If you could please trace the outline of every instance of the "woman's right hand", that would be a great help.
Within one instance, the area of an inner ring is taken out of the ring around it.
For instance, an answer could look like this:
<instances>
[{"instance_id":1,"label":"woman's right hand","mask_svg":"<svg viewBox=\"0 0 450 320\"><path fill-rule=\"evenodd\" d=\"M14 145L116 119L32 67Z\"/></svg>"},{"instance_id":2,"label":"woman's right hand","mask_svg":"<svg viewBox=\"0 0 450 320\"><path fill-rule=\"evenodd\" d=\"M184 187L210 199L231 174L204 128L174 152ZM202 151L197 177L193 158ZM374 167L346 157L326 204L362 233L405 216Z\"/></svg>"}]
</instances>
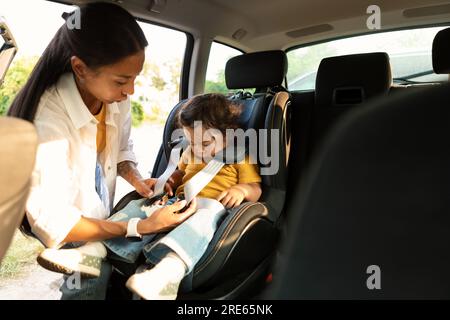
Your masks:
<instances>
[{"instance_id":1,"label":"woman's right hand","mask_svg":"<svg viewBox=\"0 0 450 320\"><path fill-rule=\"evenodd\" d=\"M196 197L190 203L187 209L182 213L177 212L181 210L187 205L185 200L175 202L172 205L166 206L157 210L149 217L140 221L137 226L137 230L139 234L145 235L146 234L157 233L165 231L172 229L190 217L197 210Z\"/></svg>"}]
</instances>

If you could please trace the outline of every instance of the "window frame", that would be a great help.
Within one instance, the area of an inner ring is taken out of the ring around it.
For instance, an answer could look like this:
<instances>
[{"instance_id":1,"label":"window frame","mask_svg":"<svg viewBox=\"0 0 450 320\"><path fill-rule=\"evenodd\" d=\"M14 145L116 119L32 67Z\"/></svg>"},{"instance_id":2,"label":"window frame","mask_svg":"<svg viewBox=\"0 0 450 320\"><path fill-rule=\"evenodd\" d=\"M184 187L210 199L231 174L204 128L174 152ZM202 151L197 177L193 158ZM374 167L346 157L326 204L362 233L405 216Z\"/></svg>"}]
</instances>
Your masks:
<instances>
[{"instance_id":1,"label":"window frame","mask_svg":"<svg viewBox=\"0 0 450 320\"><path fill-rule=\"evenodd\" d=\"M240 52L239 56L240 55L248 53L247 52L243 50L232 45L230 45L224 42L216 40L212 40L210 44L210 48L208 56L205 74L204 89L206 86L207 78L206 76L208 71L208 67L210 60L211 56L211 52L212 46L214 43L222 45ZM226 63L229 61L226 61L224 67L224 71L225 69ZM205 92L205 89L204 90Z\"/></svg>"},{"instance_id":2,"label":"window frame","mask_svg":"<svg viewBox=\"0 0 450 320\"><path fill-rule=\"evenodd\" d=\"M242 54L246 54L247 52L242 49L239 48L232 45L230 45L222 41L217 40L213 40L212 39L211 44L215 42L216 43L226 46L241 52Z\"/></svg>"}]
</instances>

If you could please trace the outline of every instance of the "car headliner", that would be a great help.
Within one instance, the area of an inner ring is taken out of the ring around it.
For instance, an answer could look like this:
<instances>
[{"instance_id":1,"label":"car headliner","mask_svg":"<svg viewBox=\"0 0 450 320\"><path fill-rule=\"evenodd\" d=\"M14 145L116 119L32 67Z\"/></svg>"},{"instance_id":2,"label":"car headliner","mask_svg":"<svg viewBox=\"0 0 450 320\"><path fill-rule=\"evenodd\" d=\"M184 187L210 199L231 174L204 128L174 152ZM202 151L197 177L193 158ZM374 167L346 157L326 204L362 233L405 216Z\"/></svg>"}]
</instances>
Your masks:
<instances>
[{"instance_id":1,"label":"car headliner","mask_svg":"<svg viewBox=\"0 0 450 320\"><path fill-rule=\"evenodd\" d=\"M119 3L139 18L165 25L189 32L197 38L212 39L234 46L248 52L272 49L284 49L294 46L327 39L370 32L366 24L368 16L367 7L376 3L381 9L381 29L385 30L435 24L450 23L450 0L380 0L376 1L366 0L258 0L160 0L155 2L166 2L159 14L148 10L151 0L118 0L113 2ZM63 0L58 2L70 4L78 4L91 1L85 0ZM233 34L240 29L244 30L242 38L233 38ZM290 36L286 33L297 33L301 36Z\"/></svg>"}]
</instances>

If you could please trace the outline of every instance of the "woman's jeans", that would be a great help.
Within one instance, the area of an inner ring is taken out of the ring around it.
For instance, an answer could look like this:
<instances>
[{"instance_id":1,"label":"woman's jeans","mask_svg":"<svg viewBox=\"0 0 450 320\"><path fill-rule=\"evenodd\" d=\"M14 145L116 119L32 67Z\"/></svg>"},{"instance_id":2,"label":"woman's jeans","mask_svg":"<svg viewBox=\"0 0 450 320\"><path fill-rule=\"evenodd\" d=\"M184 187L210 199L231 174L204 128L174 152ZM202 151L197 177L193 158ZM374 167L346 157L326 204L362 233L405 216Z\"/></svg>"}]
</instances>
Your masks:
<instances>
[{"instance_id":1,"label":"woman's jeans","mask_svg":"<svg viewBox=\"0 0 450 320\"><path fill-rule=\"evenodd\" d=\"M79 273L75 273L69 276L64 276L64 281L63 285L59 289L62 294L61 300L105 300L107 288L112 271L112 266L107 260L103 260L102 263L100 275L98 278L86 279L81 277Z\"/></svg>"},{"instance_id":2,"label":"woman's jeans","mask_svg":"<svg viewBox=\"0 0 450 320\"><path fill-rule=\"evenodd\" d=\"M106 260L102 261L100 276L98 278L86 279L81 278L79 272L69 276L64 276L64 282L60 289L62 293L61 300L105 300L107 288L112 269L112 265ZM98 159L97 158L95 174L95 188L108 213L110 210L110 202L108 190L105 182L103 169ZM70 243L64 246L64 248L69 249L82 245L84 243Z\"/></svg>"}]
</instances>

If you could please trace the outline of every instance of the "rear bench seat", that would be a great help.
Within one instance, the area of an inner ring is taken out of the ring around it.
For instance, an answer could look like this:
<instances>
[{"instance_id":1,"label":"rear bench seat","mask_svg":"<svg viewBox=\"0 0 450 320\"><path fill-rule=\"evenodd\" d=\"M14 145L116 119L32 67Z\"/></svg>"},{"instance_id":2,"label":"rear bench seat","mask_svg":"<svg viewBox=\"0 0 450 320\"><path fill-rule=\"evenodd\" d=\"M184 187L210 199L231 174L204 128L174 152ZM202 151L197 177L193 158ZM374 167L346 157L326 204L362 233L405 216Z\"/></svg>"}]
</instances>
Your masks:
<instances>
[{"instance_id":1,"label":"rear bench seat","mask_svg":"<svg viewBox=\"0 0 450 320\"><path fill-rule=\"evenodd\" d=\"M291 162L297 164L296 170L291 170L288 184L289 188L300 178L308 164L310 158L325 135L341 116L356 108L360 108L361 104L375 97L388 94L392 83L391 69L388 54L381 52L375 53L357 54L333 57L323 59L318 70L316 82L316 90L308 92L292 92L292 123L296 124L292 129Z\"/></svg>"}]
</instances>

